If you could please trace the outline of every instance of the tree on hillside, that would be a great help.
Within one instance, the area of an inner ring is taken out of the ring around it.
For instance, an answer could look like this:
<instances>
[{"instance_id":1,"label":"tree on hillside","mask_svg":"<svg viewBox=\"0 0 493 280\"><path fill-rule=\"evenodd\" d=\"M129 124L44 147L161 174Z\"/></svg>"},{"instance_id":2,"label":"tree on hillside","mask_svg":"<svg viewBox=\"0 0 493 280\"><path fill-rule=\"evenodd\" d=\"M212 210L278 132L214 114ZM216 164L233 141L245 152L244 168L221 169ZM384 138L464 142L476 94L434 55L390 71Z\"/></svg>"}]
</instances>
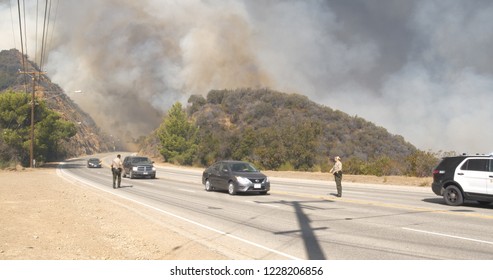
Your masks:
<instances>
[{"instance_id":1,"label":"tree on hillside","mask_svg":"<svg viewBox=\"0 0 493 280\"><path fill-rule=\"evenodd\" d=\"M408 170L406 175L411 176L421 177L430 176L434 167L439 163L439 157L438 155L428 151L429 152L420 151L416 151L408 156L406 161L409 165L407 169Z\"/></svg>"},{"instance_id":2,"label":"tree on hillside","mask_svg":"<svg viewBox=\"0 0 493 280\"><path fill-rule=\"evenodd\" d=\"M311 170L317 162L320 155L321 137L321 126L316 120L303 123L294 123L286 127L281 127L282 138L287 152L287 156L288 160L296 170Z\"/></svg>"},{"instance_id":3,"label":"tree on hillside","mask_svg":"<svg viewBox=\"0 0 493 280\"><path fill-rule=\"evenodd\" d=\"M188 109L188 113L191 115L197 111L208 102L206 100L203 96L199 95L191 95L188 100L189 107Z\"/></svg>"},{"instance_id":4,"label":"tree on hillside","mask_svg":"<svg viewBox=\"0 0 493 280\"><path fill-rule=\"evenodd\" d=\"M262 128L258 130L258 139L257 146L253 150L252 161L259 165L261 167L271 170L277 170L284 163L288 160L287 155L287 151L282 141L282 135L280 129L274 129Z\"/></svg>"},{"instance_id":5,"label":"tree on hillside","mask_svg":"<svg viewBox=\"0 0 493 280\"><path fill-rule=\"evenodd\" d=\"M327 159L328 155L332 157L338 155L345 159L346 172L357 174L371 174L380 176L413 174L417 176L427 176L428 166L436 160L433 155L416 153L417 149L398 135L392 135L385 129L356 116L351 116L343 112L319 105L311 101L305 96L297 94L286 94L267 89L248 89L211 90L205 98L201 96L191 96L188 101L190 119L194 119L197 126L198 147L194 162L206 166L217 160L228 159L246 160L252 162L261 168L275 170L300 170L329 171L331 164Z\"/></svg>"},{"instance_id":6,"label":"tree on hillside","mask_svg":"<svg viewBox=\"0 0 493 280\"><path fill-rule=\"evenodd\" d=\"M253 161L253 149L257 146L258 138L253 128L249 127L239 135L234 135L232 143L232 159L239 160L248 160Z\"/></svg>"},{"instance_id":7,"label":"tree on hillside","mask_svg":"<svg viewBox=\"0 0 493 280\"><path fill-rule=\"evenodd\" d=\"M197 149L197 134L198 128L193 123L188 121L187 116L182 107L181 103L177 102L172 106L164 120L158 129L157 133L160 140L160 152L166 162L178 163L188 165L192 165Z\"/></svg>"},{"instance_id":8,"label":"tree on hillside","mask_svg":"<svg viewBox=\"0 0 493 280\"><path fill-rule=\"evenodd\" d=\"M76 129L74 124L68 121L61 119L59 115L53 111L48 111L37 124L35 131L36 139L35 146L38 154L45 154L47 160L51 161L65 156L64 151L62 151L60 147L61 141L65 141L67 140L76 134Z\"/></svg>"},{"instance_id":9,"label":"tree on hillside","mask_svg":"<svg viewBox=\"0 0 493 280\"><path fill-rule=\"evenodd\" d=\"M18 157L11 157L10 160L18 160L24 165L29 165L30 149L31 113L30 94L10 92L0 94L0 137L3 143L4 147L8 147L11 152L15 151ZM34 158L39 162L55 160L64 155L64 151L60 150L60 142L68 140L76 134L75 124L62 120L57 113L47 108L45 102L41 101L36 101L34 120L35 125L34 128Z\"/></svg>"}]
</instances>

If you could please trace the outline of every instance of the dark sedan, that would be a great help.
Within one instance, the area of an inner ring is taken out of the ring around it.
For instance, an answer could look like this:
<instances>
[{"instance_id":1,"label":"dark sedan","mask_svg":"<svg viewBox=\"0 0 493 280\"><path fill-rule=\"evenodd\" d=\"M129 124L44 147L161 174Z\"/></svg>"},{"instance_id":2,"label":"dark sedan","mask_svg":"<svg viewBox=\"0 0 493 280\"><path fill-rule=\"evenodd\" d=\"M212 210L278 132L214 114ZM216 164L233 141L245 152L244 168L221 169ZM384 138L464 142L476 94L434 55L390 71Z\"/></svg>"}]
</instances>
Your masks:
<instances>
[{"instance_id":1,"label":"dark sedan","mask_svg":"<svg viewBox=\"0 0 493 280\"><path fill-rule=\"evenodd\" d=\"M219 161L210 166L203 172L202 181L206 191L219 190L227 190L230 195L234 195L239 192L245 192L243 193L253 192L263 194L267 194L270 190L270 183L268 177L255 168L253 165L247 162L239 161Z\"/></svg>"},{"instance_id":2,"label":"dark sedan","mask_svg":"<svg viewBox=\"0 0 493 280\"><path fill-rule=\"evenodd\" d=\"M102 167L102 163L100 159L96 158L92 158L88 159L87 163L87 167L90 168L100 168Z\"/></svg>"}]
</instances>

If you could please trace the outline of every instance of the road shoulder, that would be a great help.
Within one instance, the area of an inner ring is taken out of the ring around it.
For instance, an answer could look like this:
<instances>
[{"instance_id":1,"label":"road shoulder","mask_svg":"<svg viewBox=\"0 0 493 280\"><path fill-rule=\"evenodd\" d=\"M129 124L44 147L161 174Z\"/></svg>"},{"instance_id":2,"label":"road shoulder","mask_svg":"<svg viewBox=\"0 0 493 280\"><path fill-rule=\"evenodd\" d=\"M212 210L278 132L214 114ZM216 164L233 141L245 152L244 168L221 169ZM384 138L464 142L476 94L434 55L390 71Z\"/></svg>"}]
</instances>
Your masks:
<instances>
[{"instance_id":1,"label":"road shoulder","mask_svg":"<svg viewBox=\"0 0 493 280\"><path fill-rule=\"evenodd\" d=\"M57 176L55 168L38 168L19 171L0 171L0 225L0 235L2 239L0 246L0 259L7 260L23 259L28 260L185 260L229 259L225 255L176 231L163 216L146 209L135 211L135 206L129 206L129 202L69 182Z\"/></svg>"}]
</instances>

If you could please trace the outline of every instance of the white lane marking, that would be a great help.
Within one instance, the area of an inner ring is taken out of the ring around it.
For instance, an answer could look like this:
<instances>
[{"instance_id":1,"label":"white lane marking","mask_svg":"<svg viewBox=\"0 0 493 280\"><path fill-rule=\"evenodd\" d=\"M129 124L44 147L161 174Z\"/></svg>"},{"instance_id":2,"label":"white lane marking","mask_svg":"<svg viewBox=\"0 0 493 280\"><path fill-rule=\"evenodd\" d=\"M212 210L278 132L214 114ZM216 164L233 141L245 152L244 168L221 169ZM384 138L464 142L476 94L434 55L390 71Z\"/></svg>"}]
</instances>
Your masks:
<instances>
[{"instance_id":1,"label":"white lane marking","mask_svg":"<svg viewBox=\"0 0 493 280\"><path fill-rule=\"evenodd\" d=\"M57 175L65 180L69 181L64 175L70 177L74 180L96 188L101 190L115 195L123 199L125 199L154 210L181 220L203 228L227 237L238 240L238 241L260 248L269 252L277 254L293 260L303 260L298 258L274 249L269 248L260 244L242 238L228 233L208 226L200 223L167 211L158 208L124 196L108 188L99 187L96 185L103 186L99 184L94 185L94 183L76 176L70 174L61 168L57 168ZM61 163L62 166L65 163Z\"/></svg>"},{"instance_id":2,"label":"white lane marking","mask_svg":"<svg viewBox=\"0 0 493 280\"><path fill-rule=\"evenodd\" d=\"M155 183L151 182L141 181L143 182L138 182L140 183L148 185L155 185Z\"/></svg>"},{"instance_id":3,"label":"white lane marking","mask_svg":"<svg viewBox=\"0 0 493 280\"><path fill-rule=\"evenodd\" d=\"M439 233L435 232L420 230L409 228L402 228L402 229L411 231L423 233L427 234L440 236L463 240L481 243L492 245L493 245L493 242L482 240L470 238L463 237L446 234Z\"/></svg>"},{"instance_id":4,"label":"white lane marking","mask_svg":"<svg viewBox=\"0 0 493 280\"><path fill-rule=\"evenodd\" d=\"M276 205L268 204L266 204L267 203L269 202L265 202L265 204L264 203L260 202L251 201L247 200L244 201L248 203L253 203L257 205L266 206L275 208L279 208L281 206Z\"/></svg>"}]
</instances>

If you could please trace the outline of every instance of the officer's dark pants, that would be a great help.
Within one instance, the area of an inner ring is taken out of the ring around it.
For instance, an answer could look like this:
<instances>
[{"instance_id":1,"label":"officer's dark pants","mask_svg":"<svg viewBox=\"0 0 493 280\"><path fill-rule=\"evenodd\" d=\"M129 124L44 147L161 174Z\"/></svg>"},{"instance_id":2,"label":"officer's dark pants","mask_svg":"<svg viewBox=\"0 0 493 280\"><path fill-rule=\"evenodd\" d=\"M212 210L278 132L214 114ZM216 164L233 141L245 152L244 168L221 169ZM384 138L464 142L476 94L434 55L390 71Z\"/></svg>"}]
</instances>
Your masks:
<instances>
[{"instance_id":1,"label":"officer's dark pants","mask_svg":"<svg viewBox=\"0 0 493 280\"><path fill-rule=\"evenodd\" d=\"M121 182L121 169L112 168L113 180L113 188L115 188L115 184L117 180L117 187L120 188Z\"/></svg>"},{"instance_id":2,"label":"officer's dark pants","mask_svg":"<svg viewBox=\"0 0 493 280\"><path fill-rule=\"evenodd\" d=\"M335 183L336 181L337 194L339 197L342 196L342 172L338 172L334 173Z\"/></svg>"}]
</instances>

